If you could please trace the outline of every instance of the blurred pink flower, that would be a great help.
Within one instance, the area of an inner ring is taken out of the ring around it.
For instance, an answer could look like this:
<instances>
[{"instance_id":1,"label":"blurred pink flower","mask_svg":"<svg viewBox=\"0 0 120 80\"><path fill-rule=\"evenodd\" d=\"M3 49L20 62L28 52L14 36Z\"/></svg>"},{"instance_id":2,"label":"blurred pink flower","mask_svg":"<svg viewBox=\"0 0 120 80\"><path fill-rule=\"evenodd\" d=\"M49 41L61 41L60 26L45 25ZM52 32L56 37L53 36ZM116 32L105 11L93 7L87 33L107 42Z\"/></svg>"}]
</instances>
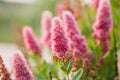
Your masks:
<instances>
[{"instance_id":1,"label":"blurred pink flower","mask_svg":"<svg viewBox=\"0 0 120 80\"><path fill-rule=\"evenodd\" d=\"M13 70L14 80L34 80L32 72L30 70L24 57L20 51L16 51L13 56L12 60Z\"/></svg>"},{"instance_id":2,"label":"blurred pink flower","mask_svg":"<svg viewBox=\"0 0 120 80\"><path fill-rule=\"evenodd\" d=\"M86 59L87 57L90 63L93 59L94 57L94 54L91 52L87 52L86 55Z\"/></svg>"},{"instance_id":3,"label":"blurred pink flower","mask_svg":"<svg viewBox=\"0 0 120 80\"><path fill-rule=\"evenodd\" d=\"M3 61L1 55L0 58L0 79L3 80L11 80L10 75Z\"/></svg>"},{"instance_id":4,"label":"blurred pink flower","mask_svg":"<svg viewBox=\"0 0 120 80\"><path fill-rule=\"evenodd\" d=\"M51 25L52 21L52 13L48 11L45 11L44 13L43 11L41 23L42 31L41 29L42 33L42 41L46 46L50 48L50 44L51 36L51 31L50 33L51 29L52 23Z\"/></svg>"},{"instance_id":5,"label":"blurred pink flower","mask_svg":"<svg viewBox=\"0 0 120 80\"><path fill-rule=\"evenodd\" d=\"M97 10L96 20L93 26L93 32L94 30L93 35L96 39L96 41L98 45L102 44L103 46L103 51L106 52L108 51L109 47L109 37L110 35L109 34L110 30L113 26L112 16L110 4L109 0L100 0L99 6Z\"/></svg>"},{"instance_id":6,"label":"blurred pink flower","mask_svg":"<svg viewBox=\"0 0 120 80\"><path fill-rule=\"evenodd\" d=\"M98 8L100 0L92 0L92 5L96 10Z\"/></svg>"},{"instance_id":7,"label":"blurred pink flower","mask_svg":"<svg viewBox=\"0 0 120 80\"><path fill-rule=\"evenodd\" d=\"M69 42L71 46L71 48L75 54L79 55L83 54L87 52L88 48L87 44L85 40L85 37L82 36L77 26L77 24L74 17L69 11L65 11L64 13L63 11L63 22L64 20L65 29L67 36L69 40Z\"/></svg>"},{"instance_id":8,"label":"blurred pink flower","mask_svg":"<svg viewBox=\"0 0 120 80\"><path fill-rule=\"evenodd\" d=\"M37 39L32 30L29 26L25 26L23 29L23 34L24 42L27 48L34 53L39 54L41 53L41 50L40 45Z\"/></svg>"},{"instance_id":9,"label":"blurred pink flower","mask_svg":"<svg viewBox=\"0 0 120 80\"><path fill-rule=\"evenodd\" d=\"M68 40L67 39L64 31L62 22L60 18L59 17L55 17L53 20L52 24L51 37L51 45L52 51L56 53L56 56L61 57L65 56L65 53L67 53L69 49Z\"/></svg>"},{"instance_id":10,"label":"blurred pink flower","mask_svg":"<svg viewBox=\"0 0 120 80\"><path fill-rule=\"evenodd\" d=\"M56 7L56 11L57 15L61 17L64 10L64 6L61 2L60 4L57 4Z\"/></svg>"}]
</instances>

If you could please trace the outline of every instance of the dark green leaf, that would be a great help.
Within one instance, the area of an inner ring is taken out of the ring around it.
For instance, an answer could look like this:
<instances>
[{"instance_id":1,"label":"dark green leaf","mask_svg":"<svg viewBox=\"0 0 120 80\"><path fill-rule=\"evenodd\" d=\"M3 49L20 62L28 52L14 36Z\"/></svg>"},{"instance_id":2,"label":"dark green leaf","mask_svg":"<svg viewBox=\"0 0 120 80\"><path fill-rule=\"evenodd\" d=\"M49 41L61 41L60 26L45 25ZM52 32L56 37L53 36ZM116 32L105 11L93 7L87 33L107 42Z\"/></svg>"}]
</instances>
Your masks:
<instances>
[{"instance_id":1,"label":"dark green leaf","mask_svg":"<svg viewBox=\"0 0 120 80\"><path fill-rule=\"evenodd\" d=\"M74 75L72 80L80 80L81 77L83 73L83 69L80 69L79 71L74 74L76 75Z\"/></svg>"},{"instance_id":2,"label":"dark green leaf","mask_svg":"<svg viewBox=\"0 0 120 80\"><path fill-rule=\"evenodd\" d=\"M67 73L67 71L65 67L60 67L61 70L65 73Z\"/></svg>"},{"instance_id":3,"label":"dark green leaf","mask_svg":"<svg viewBox=\"0 0 120 80\"><path fill-rule=\"evenodd\" d=\"M67 74L69 74L72 68L71 66L71 62L69 62L67 66Z\"/></svg>"}]
</instances>

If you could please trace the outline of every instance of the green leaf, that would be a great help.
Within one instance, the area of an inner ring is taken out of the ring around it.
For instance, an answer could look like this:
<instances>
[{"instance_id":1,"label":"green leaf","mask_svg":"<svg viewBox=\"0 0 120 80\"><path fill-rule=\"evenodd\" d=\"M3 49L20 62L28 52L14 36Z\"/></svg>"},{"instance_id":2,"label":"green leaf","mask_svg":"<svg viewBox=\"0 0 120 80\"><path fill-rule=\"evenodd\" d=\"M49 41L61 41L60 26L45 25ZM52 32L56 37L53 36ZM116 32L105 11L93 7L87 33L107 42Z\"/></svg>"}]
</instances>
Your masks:
<instances>
[{"instance_id":1,"label":"green leaf","mask_svg":"<svg viewBox=\"0 0 120 80\"><path fill-rule=\"evenodd\" d=\"M71 62L69 61L68 61L64 63L60 63L61 67L60 67L63 72L67 74L69 74L72 68L71 66Z\"/></svg>"},{"instance_id":2,"label":"green leaf","mask_svg":"<svg viewBox=\"0 0 120 80\"><path fill-rule=\"evenodd\" d=\"M77 72L76 73L75 75L74 75L72 80L80 80L81 77L83 73L83 69L81 69Z\"/></svg>"},{"instance_id":3,"label":"green leaf","mask_svg":"<svg viewBox=\"0 0 120 80\"><path fill-rule=\"evenodd\" d=\"M65 67L60 67L61 70L65 73L67 73L67 71Z\"/></svg>"},{"instance_id":4,"label":"green leaf","mask_svg":"<svg viewBox=\"0 0 120 80\"><path fill-rule=\"evenodd\" d=\"M69 62L67 66L67 74L69 74L72 68L71 66L71 62Z\"/></svg>"},{"instance_id":5,"label":"green leaf","mask_svg":"<svg viewBox=\"0 0 120 80\"><path fill-rule=\"evenodd\" d=\"M42 75L38 74L35 75L37 80L45 80L45 79Z\"/></svg>"}]
</instances>

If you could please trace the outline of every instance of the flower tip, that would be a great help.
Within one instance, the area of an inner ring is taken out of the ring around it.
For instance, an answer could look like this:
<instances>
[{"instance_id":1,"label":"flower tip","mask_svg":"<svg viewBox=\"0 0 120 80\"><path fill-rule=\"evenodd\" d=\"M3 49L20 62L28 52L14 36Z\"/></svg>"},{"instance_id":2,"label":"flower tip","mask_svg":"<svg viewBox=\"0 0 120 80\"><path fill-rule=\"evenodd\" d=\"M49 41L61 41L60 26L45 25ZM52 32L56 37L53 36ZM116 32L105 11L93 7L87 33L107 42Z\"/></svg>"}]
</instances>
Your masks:
<instances>
[{"instance_id":1,"label":"flower tip","mask_svg":"<svg viewBox=\"0 0 120 80\"><path fill-rule=\"evenodd\" d=\"M60 14L62 14L64 10L64 6L61 2L60 4L57 4L56 7L56 12L58 16L63 16Z\"/></svg>"},{"instance_id":2,"label":"flower tip","mask_svg":"<svg viewBox=\"0 0 120 80\"><path fill-rule=\"evenodd\" d=\"M16 61L19 57L24 58L24 56L23 56L21 51L19 50L17 50L13 53L12 58L13 65L16 64Z\"/></svg>"},{"instance_id":3,"label":"flower tip","mask_svg":"<svg viewBox=\"0 0 120 80\"><path fill-rule=\"evenodd\" d=\"M13 57L15 57L19 55L20 56L22 56L22 52L20 50L16 50L13 54Z\"/></svg>"},{"instance_id":4,"label":"flower tip","mask_svg":"<svg viewBox=\"0 0 120 80\"><path fill-rule=\"evenodd\" d=\"M52 13L49 11L44 11L42 14L41 23L41 28L42 36L41 40L42 38L42 43L49 48L50 48L51 42L50 44L51 35L51 31L50 33L51 29L51 27L52 23L51 25L52 21Z\"/></svg>"},{"instance_id":5,"label":"flower tip","mask_svg":"<svg viewBox=\"0 0 120 80\"><path fill-rule=\"evenodd\" d=\"M32 52L36 54L40 54L41 52L41 48L37 38L34 34L32 30L33 29L28 26L25 26L23 29L23 36L24 42L26 46L26 48L27 48Z\"/></svg>"},{"instance_id":6,"label":"flower tip","mask_svg":"<svg viewBox=\"0 0 120 80\"><path fill-rule=\"evenodd\" d=\"M65 17L72 16L73 17L72 13L69 11L64 11L62 15L63 15L63 19Z\"/></svg>"},{"instance_id":7,"label":"flower tip","mask_svg":"<svg viewBox=\"0 0 120 80\"><path fill-rule=\"evenodd\" d=\"M25 60L24 56L23 56L21 51L18 50L14 52L12 60L13 60L12 65L13 65L13 69L14 79L17 80L34 80L33 74L32 74L31 70L30 70L28 65L27 64L26 60Z\"/></svg>"},{"instance_id":8,"label":"flower tip","mask_svg":"<svg viewBox=\"0 0 120 80\"><path fill-rule=\"evenodd\" d=\"M53 28L58 26L59 27L63 26L62 25L62 21L60 17L54 17L52 21L52 29L55 29Z\"/></svg>"},{"instance_id":9,"label":"flower tip","mask_svg":"<svg viewBox=\"0 0 120 80\"><path fill-rule=\"evenodd\" d=\"M47 10L42 13L42 17L47 16L52 16L52 13L49 11Z\"/></svg>"},{"instance_id":10,"label":"flower tip","mask_svg":"<svg viewBox=\"0 0 120 80\"><path fill-rule=\"evenodd\" d=\"M64 31L63 26L62 20L58 17L55 17L53 20L52 24L51 35L51 45L52 51L56 53L55 55L59 58L60 57L64 57L64 55L68 52L69 48L67 38Z\"/></svg>"},{"instance_id":11,"label":"flower tip","mask_svg":"<svg viewBox=\"0 0 120 80\"><path fill-rule=\"evenodd\" d=\"M110 1L108 0L100 0L99 4L99 8L98 6L97 11L96 20L93 25L93 32L94 30L93 35L94 39L95 38L98 45L102 45L103 47L103 52L105 53L109 50L109 46L110 40L109 42L110 35L110 31L113 26L113 22L111 10Z\"/></svg>"},{"instance_id":12,"label":"flower tip","mask_svg":"<svg viewBox=\"0 0 120 80\"><path fill-rule=\"evenodd\" d=\"M92 0L92 7L96 9L98 8L100 0Z\"/></svg>"},{"instance_id":13,"label":"flower tip","mask_svg":"<svg viewBox=\"0 0 120 80\"><path fill-rule=\"evenodd\" d=\"M28 26L24 26L23 30L23 34L24 34L29 31L30 32L33 30Z\"/></svg>"}]
</instances>

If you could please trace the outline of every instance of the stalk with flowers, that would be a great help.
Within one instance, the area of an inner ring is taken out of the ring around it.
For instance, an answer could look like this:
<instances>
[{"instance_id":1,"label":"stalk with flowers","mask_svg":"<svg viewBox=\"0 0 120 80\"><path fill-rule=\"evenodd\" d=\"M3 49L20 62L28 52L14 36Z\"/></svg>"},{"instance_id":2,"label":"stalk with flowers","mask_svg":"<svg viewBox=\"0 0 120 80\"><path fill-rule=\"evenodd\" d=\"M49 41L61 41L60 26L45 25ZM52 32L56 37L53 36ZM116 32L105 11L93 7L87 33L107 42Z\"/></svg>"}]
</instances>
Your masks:
<instances>
[{"instance_id":1,"label":"stalk with flowers","mask_svg":"<svg viewBox=\"0 0 120 80\"><path fill-rule=\"evenodd\" d=\"M27 52L26 57L21 53L25 53L24 52L18 51L15 52L12 59L13 70L12 75L13 73L14 80L112 80L116 79L119 80L120 66L119 68L120 61L118 55L118 65L117 62L117 48L118 48L117 44L119 44L116 39L116 30L114 26L115 26L113 21L115 20L113 15L112 12L112 8L110 2L110 0L93 0L92 6L83 6L79 0L72 1L76 4L73 5L71 1L67 0L63 0L60 4L56 5L56 12L57 12L56 16L52 16L52 12L48 11L43 12L41 20L41 31L42 36L39 38L36 36L31 27L27 26L23 27L21 34L23 39L21 42L25 44L25 52ZM89 12L83 10L86 9L90 9L90 10L95 12L94 16L96 12L96 17L92 17L96 19L91 19L92 13L88 11ZM22 46L17 45L21 48ZM9 80L9 78L5 80ZM2 75L5 76L7 75Z\"/></svg>"}]
</instances>

